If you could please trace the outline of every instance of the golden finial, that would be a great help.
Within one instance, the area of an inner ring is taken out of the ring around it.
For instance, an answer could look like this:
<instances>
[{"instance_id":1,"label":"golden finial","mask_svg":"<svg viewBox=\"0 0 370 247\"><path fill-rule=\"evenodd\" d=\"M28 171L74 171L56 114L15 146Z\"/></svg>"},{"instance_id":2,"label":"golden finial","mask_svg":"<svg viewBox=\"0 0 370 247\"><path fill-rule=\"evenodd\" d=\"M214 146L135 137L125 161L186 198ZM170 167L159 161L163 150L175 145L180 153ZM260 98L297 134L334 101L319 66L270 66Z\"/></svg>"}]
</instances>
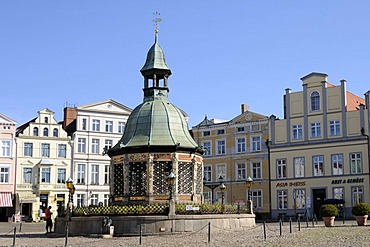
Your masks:
<instances>
[{"instance_id":1,"label":"golden finial","mask_svg":"<svg viewBox=\"0 0 370 247\"><path fill-rule=\"evenodd\" d=\"M155 17L154 21L153 19L155 31L156 35L159 31L158 32L159 24L157 24L163 20L159 17L160 15L160 13L158 12L156 12L152 14L155 16Z\"/></svg>"}]
</instances>

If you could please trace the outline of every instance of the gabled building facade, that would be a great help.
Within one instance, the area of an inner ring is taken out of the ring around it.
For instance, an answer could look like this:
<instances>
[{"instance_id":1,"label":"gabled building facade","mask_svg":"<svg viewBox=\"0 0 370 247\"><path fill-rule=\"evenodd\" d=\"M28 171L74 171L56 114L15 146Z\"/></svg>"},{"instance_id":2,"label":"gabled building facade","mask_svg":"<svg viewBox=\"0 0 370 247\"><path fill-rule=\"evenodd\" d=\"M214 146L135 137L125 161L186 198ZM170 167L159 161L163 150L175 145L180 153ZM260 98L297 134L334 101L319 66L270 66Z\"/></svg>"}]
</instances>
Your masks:
<instances>
[{"instance_id":1,"label":"gabled building facade","mask_svg":"<svg viewBox=\"0 0 370 247\"><path fill-rule=\"evenodd\" d=\"M269 179L267 149L264 141L268 138L268 117L248 110L247 105L241 104L241 114L229 121L225 121L205 118L202 122L192 128L193 136L198 145L202 146L205 151L203 155L204 171L204 184L203 201L211 203L221 203L221 194L219 186L223 182L226 187L226 191L224 195L224 202L231 204L245 204L247 200L247 195L246 180L249 175L254 181L251 189L252 199L254 210L257 216L266 216L269 211Z\"/></svg>"},{"instance_id":2,"label":"gabled building facade","mask_svg":"<svg viewBox=\"0 0 370 247\"><path fill-rule=\"evenodd\" d=\"M15 195L15 157L16 151L15 146L15 142L16 122L8 117L0 113L0 221L7 221L14 213L13 207Z\"/></svg>"},{"instance_id":3,"label":"gabled building facade","mask_svg":"<svg viewBox=\"0 0 370 247\"><path fill-rule=\"evenodd\" d=\"M284 119L279 119L274 116L270 116L270 138L269 142L271 174L271 199L272 214L274 218L285 215L308 214L311 218L314 214L319 218L319 209L325 199L339 199L344 200L345 214L348 218L351 214L351 209L354 204L361 202L370 202L369 179L369 146L368 142L369 120L369 110L368 93L367 94L367 103L364 98L359 97L347 91L345 80L341 80L340 85L333 85L328 82L328 75L320 73L312 73L302 78L302 91L296 92L287 89L284 98Z\"/></svg>"},{"instance_id":4,"label":"gabled building facade","mask_svg":"<svg viewBox=\"0 0 370 247\"><path fill-rule=\"evenodd\" d=\"M17 198L15 208L16 212L24 216L26 220L38 220L38 211L40 208L44 211L48 206L52 206L53 211L60 213L66 206L65 202L68 197L68 192L65 183L68 174L70 173L72 148L73 144L71 139L63 128L62 123L58 123L54 117L54 112L48 109L45 109L38 112L38 116L32 120L24 124L17 128L16 136L17 148L16 173L16 184Z\"/></svg>"},{"instance_id":5,"label":"gabled building facade","mask_svg":"<svg viewBox=\"0 0 370 247\"><path fill-rule=\"evenodd\" d=\"M104 155L104 149L109 149L119 141L124 131L126 123L132 109L113 100L109 99L104 101L97 102L77 107L66 107L64 110L64 122L65 128L74 141L73 156L73 167L70 175L75 186L74 203L76 206L103 205L108 205L110 198L109 188L110 176L110 159L108 155Z\"/></svg>"}]
</instances>

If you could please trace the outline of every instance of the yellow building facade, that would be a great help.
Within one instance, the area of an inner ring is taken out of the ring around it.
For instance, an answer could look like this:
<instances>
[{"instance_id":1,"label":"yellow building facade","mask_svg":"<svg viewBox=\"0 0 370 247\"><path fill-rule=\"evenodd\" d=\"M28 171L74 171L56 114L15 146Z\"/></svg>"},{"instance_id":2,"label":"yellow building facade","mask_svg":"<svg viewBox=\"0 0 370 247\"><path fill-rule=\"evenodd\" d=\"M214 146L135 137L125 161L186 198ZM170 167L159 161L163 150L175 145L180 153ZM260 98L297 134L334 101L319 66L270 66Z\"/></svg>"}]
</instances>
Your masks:
<instances>
[{"instance_id":1,"label":"yellow building facade","mask_svg":"<svg viewBox=\"0 0 370 247\"><path fill-rule=\"evenodd\" d=\"M326 199L339 199L344 200L344 212L346 217L350 217L352 206L359 202L370 202L369 193L369 154L368 133L369 127L368 98L369 93L365 93L365 98L359 97L347 91L345 80L341 80L340 85L334 85L328 82L328 75L320 73L312 73L302 78L302 91L296 92L286 89L284 97L284 119L279 119L274 116L270 117L269 126L269 150L271 177L271 217L276 218L283 215L292 216L299 214L304 214L310 217L319 216L319 208Z\"/></svg>"},{"instance_id":2,"label":"yellow building facade","mask_svg":"<svg viewBox=\"0 0 370 247\"><path fill-rule=\"evenodd\" d=\"M219 187L223 183L226 187L224 195L224 203L244 205L246 202L248 194L248 190L246 186L246 180L249 175L253 180L253 185L250 190L253 203L254 210L258 218L268 214L269 210L269 179L267 149L265 142L268 137L268 117L254 112L249 111L247 106L243 104L241 107L241 114L229 121L224 121L206 118L192 129L194 140L206 151L203 155L204 171L204 175L203 182L204 186L203 201L210 203L222 203L222 195Z\"/></svg>"}]
</instances>

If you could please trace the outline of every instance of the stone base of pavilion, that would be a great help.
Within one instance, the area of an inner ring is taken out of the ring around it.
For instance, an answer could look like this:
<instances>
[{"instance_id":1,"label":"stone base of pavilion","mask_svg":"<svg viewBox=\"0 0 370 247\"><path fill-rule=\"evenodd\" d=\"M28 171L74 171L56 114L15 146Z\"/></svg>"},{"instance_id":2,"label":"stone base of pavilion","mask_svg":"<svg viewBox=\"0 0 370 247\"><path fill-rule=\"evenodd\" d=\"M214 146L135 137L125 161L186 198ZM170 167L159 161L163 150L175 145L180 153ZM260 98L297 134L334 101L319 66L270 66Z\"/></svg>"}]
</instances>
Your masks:
<instances>
[{"instance_id":1,"label":"stone base of pavilion","mask_svg":"<svg viewBox=\"0 0 370 247\"><path fill-rule=\"evenodd\" d=\"M255 214L206 214L204 215L184 215L152 216L113 216L109 217L112 223L111 226L114 226L113 236L132 236L162 234L167 234L189 232L195 232L199 231L208 232L210 226L212 232L216 232L224 230L240 230L255 226ZM57 218L55 222L55 233L65 235L67 227L69 236L104 236L109 235L112 228L103 226L104 218L107 216L87 216L85 217L72 217L70 221L65 218Z\"/></svg>"}]
</instances>

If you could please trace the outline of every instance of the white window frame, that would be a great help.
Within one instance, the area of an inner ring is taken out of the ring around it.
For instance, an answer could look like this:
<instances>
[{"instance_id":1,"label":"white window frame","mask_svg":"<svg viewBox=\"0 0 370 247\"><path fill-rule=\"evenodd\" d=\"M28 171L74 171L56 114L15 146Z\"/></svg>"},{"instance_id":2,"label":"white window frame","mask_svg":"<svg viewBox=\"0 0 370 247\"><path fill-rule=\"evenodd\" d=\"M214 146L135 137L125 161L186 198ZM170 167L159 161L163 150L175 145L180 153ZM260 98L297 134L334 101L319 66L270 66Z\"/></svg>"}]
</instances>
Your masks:
<instances>
[{"instance_id":1,"label":"white window frame","mask_svg":"<svg viewBox=\"0 0 370 247\"><path fill-rule=\"evenodd\" d=\"M86 164L84 164L78 163L77 166L77 179L76 183L79 184L86 184L87 180L86 182Z\"/></svg>"},{"instance_id":2,"label":"white window frame","mask_svg":"<svg viewBox=\"0 0 370 247\"><path fill-rule=\"evenodd\" d=\"M98 206L99 200L99 194L91 194L90 199L90 206Z\"/></svg>"},{"instance_id":3,"label":"white window frame","mask_svg":"<svg viewBox=\"0 0 370 247\"><path fill-rule=\"evenodd\" d=\"M109 206L109 194L104 194L104 204L102 205L106 206Z\"/></svg>"},{"instance_id":4,"label":"white window frame","mask_svg":"<svg viewBox=\"0 0 370 247\"><path fill-rule=\"evenodd\" d=\"M218 140L216 141L217 145L217 155L225 155L226 153L226 140L224 139L220 140Z\"/></svg>"},{"instance_id":5,"label":"white window frame","mask_svg":"<svg viewBox=\"0 0 370 247\"><path fill-rule=\"evenodd\" d=\"M1 143L1 150L0 157L11 157L11 140L1 140L0 145Z\"/></svg>"},{"instance_id":6,"label":"white window frame","mask_svg":"<svg viewBox=\"0 0 370 247\"><path fill-rule=\"evenodd\" d=\"M50 183L51 172L51 168L49 167L41 167L40 170L41 175L40 178L40 183Z\"/></svg>"},{"instance_id":7,"label":"white window frame","mask_svg":"<svg viewBox=\"0 0 370 247\"><path fill-rule=\"evenodd\" d=\"M212 180L212 165L204 165L204 178L205 182L211 182Z\"/></svg>"},{"instance_id":8,"label":"white window frame","mask_svg":"<svg viewBox=\"0 0 370 247\"><path fill-rule=\"evenodd\" d=\"M252 136L250 137L251 143L251 152L256 152L261 151L261 136Z\"/></svg>"},{"instance_id":9,"label":"white window frame","mask_svg":"<svg viewBox=\"0 0 370 247\"><path fill-rule=\"evenodd\" d=\"M319 122L314 122L312 123L311 124L311 138L317 138L321 137L321 123Z\"/></svg>"},{"instance_id":10,"label":"white window frame","mask_svg":"<svg viewBox=\"0 0 370 247\"><path fill-rule=\"evenodd\" d=\"M211 156L212 154L212 142L210 141L204 141L203 140L202 145L205 151L203 155L204 156Z\"/></svg>"},{"instance_id":11,"label":"white window frame","mask_svg":"<svg viewBox=\"0 0 370 247\"><path fill-rule=\"evenodd\" d=\"M10 164L0 164L0 184L9 184L10 182Z\"/></svg>"},{"instance_id":12,"label":"white window frame","mask_svg":"<svg viewBox=\"0 0 370 247\"><path fill-rule=\"evenodd\" d=\"M86 138L78 138L77 152L80 153L86 153Z\"/></svg>"},{"instance_id":13,"label":"white window frame","mask_svg":"<svg viewBox=\"0 0 370 247\"><path fill-rule=\"evenodd\" d=\"M77 201L77 207L82 207L84 206L85 198L85 194L77 194L77 198L76 203Z\"/></svg>"},{"instance_id":14,"label":"white window frame","mask_svg":"<svg viewBox=\"0 0 370 247\"><path fill-rule=\"evenodd\" d=\"M58 157L61 158L66 158L67 149L67 145L65 144L58 144Z\"/></svg>"},{"instance_id":15,"label":"white window frame","mask_svg":"<svg viewBox=\"0 0 370 247\"><path fill-rule=\"evenodd\" d=\"M251 196L253 208L258 209L262 209L263 207L263 191L260 189L252 189L251 192ZM246 198L248 198L248 189L246 192Z\"/></svg>"},{"instance_id":16,"label":"white window frame","mask_svg":"<svg viewBox=\"0 0 370 247\"><path fill-rule=\"evenodd\" d=\"M364 187L362 186L353 186L352 188L351 186L352 202L352 206L354 206L356 204L364 202Z\"/></svg>"},{"instance_id":17,"label":"white window frame","mask_svg":"<svg viewBox=\"0 0 370 247\"><path fill-rule=\"evenodd\" d=\"M109 120L106 120L105 125L105 132L107 132L112 133L113 131L113 121Z\"/></svg>"},{"instance_id":18,"label":"white window frame","mask_svg":"<svg viewBox=\"0 0 370 247\"><path fill-rule=\"evenodd\" d=\"M278 179L282 179L287 178L287 163L286 159L277 159L276 162L276 170L277 168L276 174L276 178Z\"/></svg>"},{"instance_id":19,"label":"white window frame","mask_svg":"<svg viewBox=\"0 0 370 247\"><path fill-rule=\"evenodd\" d=\"M243 181L245 181L247 176L247 167L245 163L237 163L235 164L236 176L236 180Z\"/></svg>"},{"instance_id":20,"label":"white window frame","mask_svg":"<svg viewBox=\"0 0 370 247\"><path fill-rule=\"evenodd\" d=\"M333 187L333 198L336 199L344 199L344 187Z\"/></svg>"},{"instance_id":21,"label":"white window frame","mask_svg":"<svg viewBox=\"0 0 370 247\"><path fill-rule=\"evenodd\" d=\"M363 169L362 168L362 153L357 152L355 153L350 153L350 164L351 174L361 174Z\"/></svg>"},{"instance_id":22,"label":"white window frame","mask_svg":"<svg viewBox=\"0 0 370 247\"><path fill-rule=\"evenodd\" d=\"M324 176L324 156L322 155L312 156L312 162L313 176L315 177L320 176Z\"/></svg>"},{"instance_id":23,"label":"white window frame","mask_svg":"<svg viewBox=\"0 0 370 247\"><path fill-rule=\"evenodd\" d=\"M306 208L306 190L304 189L296 189L292 192L295 194L295 205L296 209L302 209Z\"/></svg>"},{"instance_id":24,"label":"white window frame","mask_svg":"<svg viewBox=\"0 0 370 247\"><path fill-rule=\"evenodd\" d=\"M236 144L237 148L236 152L239 153L245 153L246 151L246 138L244 137L238 137L240 138L236 138Z\"/></svg>"},{"instance_id":25,"label":"white window frame","mask_svg":"<svg viewBox=\"0 0 370 247\"><path fill-rule=\"evenodd\" d=\"M94 131L99 132L100 130L100 120L96 119L93 119L92 122L92 131Z\"/></svg>"},{"instance_id":26,"label":"white window frame","mask_svg":"<svg viewBox=\"0 0 370 247\"><path fill-rule=\"evenodd\" d=\"M284 210L288 208L288 191L286 190L277 190L277 204L278 210Z\"/></svg>"},{"instance_id":27,"label":"white window frame","mask_svg":"<svg viewBox=\"0 0 370 247\"><path fill-rule=\"evenodd\" d=\"M24 154L22 154L26 157L33 157L33 143L27 142L25 143L24 144Z\"/></svg>"},{"instance_id":28,"label":"white window frame","mask_svg":"<svg viewBox=\"0 0 370 247\"><path fill-rule=\"evenodd\" d=\"M94 137L91 141L91 153L94 154L99 154L100 146L100 140L95 138Z\"/></svg>"},{"instance_id":29,"label":"white window frame","mask_svg":"<svg viewBox=\"0 0 370 247\"><path fill-rule=\"evenodd\" d=\"M58 168L57 171L57 183L60 184L65 184L66 178L66 169L64 168Z\"/></svg>"},{"instance_id":30,"label":"white window frame","mask_svg":"<svg viewBox=\"0 0 370 247\"><path fill-rule=\"evenodd\" d=\"M32 173L33 173L32 171L32 167L23 167L22 172L23 178L22 176L23 182L23 183L28 184L32 184L32 176L33 178Z\"/></svg>"},{"instance_id":31,"label":"white window frame","mask_svg":"<svg viewBox=\"0 0 370 247\"><path fill-rule=\"evenodd\" d=\"M50 157L50 144L48 143L41 143L41 157Z\"/></svg>"},{"instance_id":32,"label":"white window frame","mask_svg":"<svg viewBox=\"0 0 370 247\"><path fill-rule=\"evenodd\" d=\"M329 130L330 136L337 136L341 135L340 126L340 121L338 120L332 120L330 121L329 122Z\"/></svg>"},{"instance_id":33,"label":"white window frame","mask_svg":"<svg viewBox=\"0 0 370 247\"><path fill-rule=\"evenodd\" d=\"M99 183L99 165L97 164L92 164L91 167L90 175L91 174L90 180L90 184L93 185L98 185Z\"/></svg>"},{"instance_id":34,"label":"white window frame","mask_svg":"<svg viewBox=\"0 0 370 247\"><path fill-rule=\"evenodd\" d=\"M320 111L320 93L317 91L313 91L312 93L311 91L310 98L310 108L311 112Z\"/></svg>"},{"instance_id":35,"label":"white window frame","mask_svg":"<svg viewBox=\"0 0 370 247\"><path fill-rule=\"evenodd\" d=\"M293 140L302 140L303 138L303 128L302 124L296 124L292 126L293 136Z\"/></svg>"},{"instance_id":36,"label":"white window frame","mask_svg":"<svg viewBox=\"0 0 370 247\"><path fill-rule=\"evenodd\" d=\"M127 123L124 122L118 122L118 133L124 133L125 128L125 124Z\"/></svg>"},{"instance_id":37,"label":"white window frame","mask_svg":"<svg viewBox=\"0 0 370 247\"><path fill-rule=\"evenodd\" d=\"M343 155L344 154L332 154L331 157L332 175L343 175L344 173Z\"/></svg>"},{"instance_id":38,"label":"white window frame","mask_svg":"<svg viewBox=\"0 0 370 247\"><path fill-rule=\"evenodd\" d=\"M295 157L294 159L293 157L294 169L294 174L295 178L301 178L305 176L305 158L303 157Z\"/></svg>"},{"instance_id":39,"label":"white window frame","mask_svg":"<svg viewBox=\"0 0 370 247\"><path fill-rule=\"evenodd\" d=\"M112 148L113 144L113 140L109 139L106 139L105 142L105 148L109 149Z\"/></svg>"},{"instance_id":40,"label":"white window frame","mask_svg":"<svg viewBox=\"0 0 370 247\"><path fill-rule=\"evenodd\" d=\"M250 175L253 180L258 180L262 179L262 161L260 160L252 160L250 163Z\"/></svg>"},{"instance_id":41,"label":"white window frame","mask_svg":"<svg viewBox=\"0 0 370 247\"><path fill-rule=\"evenodd\" d=\"M227 175L226 172L226 164L217 164L216 167L216 181L218 182L222 181L221 182L225 181ZM221 181L220 177L221 175L222 179Z\"/></svg>"},{"instance_id":42,"label":"white window frame","mask_svg":"<svg viewBox=\"0 0 370 247\"><path fill-rule=\"evenodd\" d=\"M105 185L109 185L110 180L109 177L110 179L109 175L110 167L109 165L105 165L104 168L104 183Z\"/></svg>"}]
</instances>

